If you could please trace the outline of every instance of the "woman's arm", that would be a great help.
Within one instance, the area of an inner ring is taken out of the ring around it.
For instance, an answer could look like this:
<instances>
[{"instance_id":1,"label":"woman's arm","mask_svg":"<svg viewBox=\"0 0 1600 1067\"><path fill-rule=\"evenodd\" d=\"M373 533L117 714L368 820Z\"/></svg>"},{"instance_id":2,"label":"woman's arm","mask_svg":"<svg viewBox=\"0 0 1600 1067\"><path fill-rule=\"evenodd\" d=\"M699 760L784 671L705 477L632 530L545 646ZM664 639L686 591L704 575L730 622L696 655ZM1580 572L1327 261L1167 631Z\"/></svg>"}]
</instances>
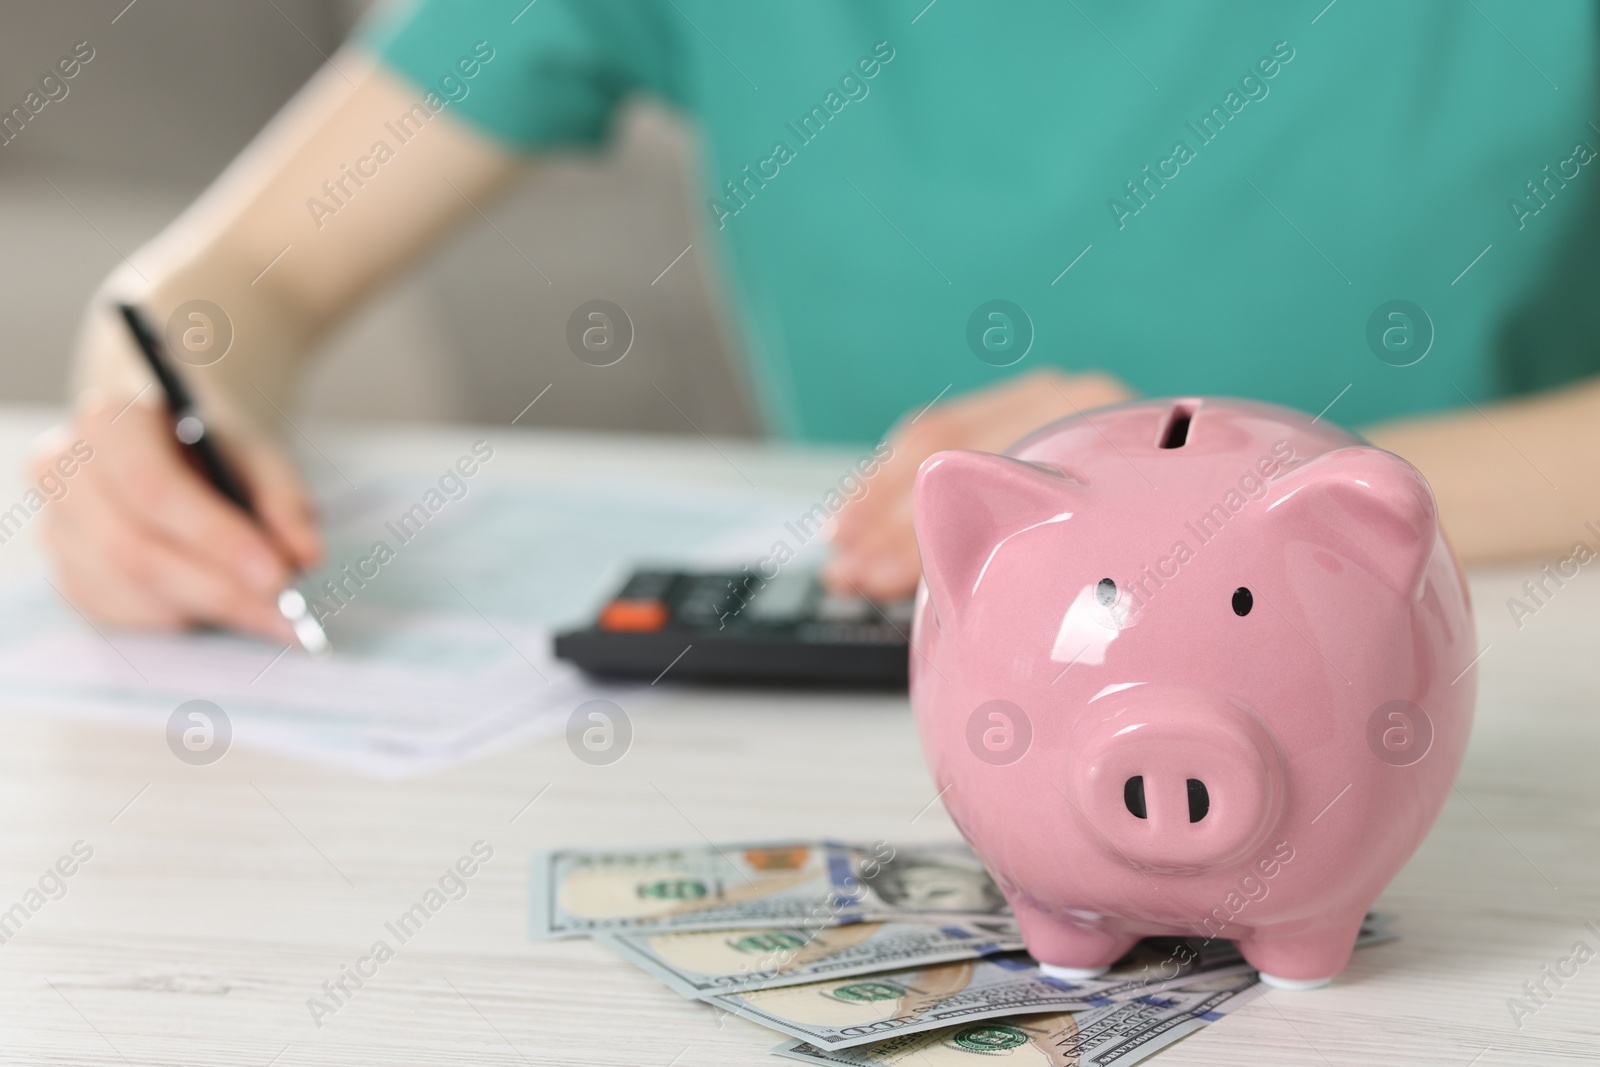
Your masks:
<instances>
[{"instance_id":1,"label":"woman's arm","mask_svg":"<svg viewBox=\"0 0 1600 1067\"><path fill-rule=\"evenodd\" d=\"M455 118L436 95L437 114L428 107L428 93L391 74L358 49L347 48L314 77L191 208L113 274L91 308L77 357L77 384L82 388L142 387L148 378L121 326L106 310L110 299L136 299L159 326L175 308L194 298L218 304L233 322L235 342L225 360L191 374L197 389L215 394L214 404L261 412L258 388L279 400L294 367L311 343L369 291L410 262L456 221L518 172L515 156Z\"/></svg>"},{"instance_id":2,"label":"woman's arm","mask_svg":"<svg viewBox=\"0 0 1600 1067\"><path fill-rule=\"evenodd\" d=\"M514 155L452 117L448 105L392 75L356 49L346 48L312 80L191 209L108 279L87 310L75 360L73 426L45 442L35 460L36 474L57 463L82 464L71 493L49 508L42 533L66 594L88 613L120 624L170 626L210 623L293 640L273 604L291 571L313 565L322 553L309 498L295 470L268 434L305 350L364 295L408 262L518 171ZM159 330L179 307L196 298L216 304L230 322L234 341L224 357L212 365L181 367L244 480L267 533L202 483L176 447L148 371L109 305L118 299L138 303Z\"/></svg>"},{"instance_id":3,"label":"woman's arm","mask_svg":"<svg viewBox=\"0 0 1600 1067\"><path fill-rule=\"evenodd\" d=\"M1583 527L1587 521L1600 525L1600 377L1530 397L1382 424L1363 431L1374 444L1404 457L1424 473L1433 488L1443 527L1464 564L1567 555L1577 540L1595 537Z\"/></svg>"}]
</instances>

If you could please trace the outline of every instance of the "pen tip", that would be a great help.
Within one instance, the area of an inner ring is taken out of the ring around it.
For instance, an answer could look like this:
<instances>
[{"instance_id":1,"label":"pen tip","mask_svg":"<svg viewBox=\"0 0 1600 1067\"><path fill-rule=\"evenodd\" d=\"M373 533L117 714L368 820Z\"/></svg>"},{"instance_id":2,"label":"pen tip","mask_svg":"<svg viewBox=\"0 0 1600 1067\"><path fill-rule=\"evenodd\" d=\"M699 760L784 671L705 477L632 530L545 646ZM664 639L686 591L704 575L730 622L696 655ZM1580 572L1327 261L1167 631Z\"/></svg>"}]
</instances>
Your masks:
<instances>
[{"instance_id":1,"label":"pen tip","mask_svg":"<svg viewBox=\"0 0 1600 1067\"><path fill-rule=\"evenodd\" d=\"M309 610L304 596L296 589L290 587L283 590L278 599L278 611L291 624L300 646L313 656L324 655L331 651L331 645L325 631Z\"/></svg>"}]
</instances>

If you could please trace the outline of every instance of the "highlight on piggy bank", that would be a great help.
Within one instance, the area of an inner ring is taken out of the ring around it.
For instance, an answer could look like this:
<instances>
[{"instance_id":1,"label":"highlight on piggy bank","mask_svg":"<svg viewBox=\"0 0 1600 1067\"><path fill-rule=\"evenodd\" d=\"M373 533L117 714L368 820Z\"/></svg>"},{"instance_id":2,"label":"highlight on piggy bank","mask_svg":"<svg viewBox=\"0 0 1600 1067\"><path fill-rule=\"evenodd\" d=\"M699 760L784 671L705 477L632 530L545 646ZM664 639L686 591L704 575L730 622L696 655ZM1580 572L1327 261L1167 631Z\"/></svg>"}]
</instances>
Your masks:
<instances>
[{"instance_id":1,"label":"highlight on piggy bank","mask_svg":"<svg viewBox=\"0 0 1600 1067\"><path fill-rule=\"evenodd\" d=\"M912 633L911 696L924 752L950 814L1014 908L1030 953L1057 978L1092 977L1150 935L1232 939L1266 982L1284 988L1318 987L1345 968L1365 913L1428 832L1450 790L1468 739L1476 686L1474 633L1464 579L1440 530L1430 487L1412 465L1323 420L1283 407L1226 398L1142 400L1070 418L1039 430L1004 454L941 452L924 462L915 487L915 519L924 572Z\"/></svg>"}]
</instances>

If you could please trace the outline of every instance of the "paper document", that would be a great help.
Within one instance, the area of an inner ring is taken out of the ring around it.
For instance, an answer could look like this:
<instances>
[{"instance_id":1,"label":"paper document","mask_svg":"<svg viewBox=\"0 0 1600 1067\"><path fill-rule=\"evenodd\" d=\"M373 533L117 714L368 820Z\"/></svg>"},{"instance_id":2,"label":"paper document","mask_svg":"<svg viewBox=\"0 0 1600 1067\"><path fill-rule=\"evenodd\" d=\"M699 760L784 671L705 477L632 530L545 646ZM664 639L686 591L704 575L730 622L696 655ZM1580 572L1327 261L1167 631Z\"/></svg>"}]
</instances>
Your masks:
<instances>
[{"instance_id":1,"label":"paper document","mask_svg":"<svg viewBox=\"0 0 1600 1067\"><path fill-rule=\"evenodd\" d=\"M433 484L427 478L396 478L331 497L325 507L328 565L298 584L324 616L335 654L315 660L301 650L221 633L160 634L91 626L39 575L0 588L0 707L143 721L164 729L176 706L195 698L213 702L229 716L233 744L263 746L384 776L401 776L448 764L527 737L561 730L579 703L605 695L626 707L656 692L645 687L601 688L549 654L551 629L584 618L637 561L686 560L758 550L797 504L793 495L738 490L683 489L629 478L494 482L482 477L435 512L416 508Z\"/></svg>"}]
</instances>

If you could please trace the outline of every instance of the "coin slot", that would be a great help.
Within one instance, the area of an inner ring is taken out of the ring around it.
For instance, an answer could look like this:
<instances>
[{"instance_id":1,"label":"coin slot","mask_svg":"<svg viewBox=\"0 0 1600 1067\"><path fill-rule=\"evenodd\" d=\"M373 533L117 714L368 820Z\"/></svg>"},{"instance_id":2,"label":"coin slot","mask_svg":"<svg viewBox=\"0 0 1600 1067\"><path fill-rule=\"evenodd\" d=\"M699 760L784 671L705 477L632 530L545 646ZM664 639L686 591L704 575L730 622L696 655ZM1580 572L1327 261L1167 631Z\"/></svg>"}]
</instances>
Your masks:
<instances>
[{"instance_id":1,"label":"coin slot","mask_svg":"<svg viewBox=\"0 0 1600 1067\"><path fill-rule=\"evenodd\" d=\"M1168 414L1165 425L1160 435L1160 449L1173 449L1183 447L1186 442L1193 417L1199 406L1199 400L1182 400L1174 403Z\"/></svg>"}]
</instances>

